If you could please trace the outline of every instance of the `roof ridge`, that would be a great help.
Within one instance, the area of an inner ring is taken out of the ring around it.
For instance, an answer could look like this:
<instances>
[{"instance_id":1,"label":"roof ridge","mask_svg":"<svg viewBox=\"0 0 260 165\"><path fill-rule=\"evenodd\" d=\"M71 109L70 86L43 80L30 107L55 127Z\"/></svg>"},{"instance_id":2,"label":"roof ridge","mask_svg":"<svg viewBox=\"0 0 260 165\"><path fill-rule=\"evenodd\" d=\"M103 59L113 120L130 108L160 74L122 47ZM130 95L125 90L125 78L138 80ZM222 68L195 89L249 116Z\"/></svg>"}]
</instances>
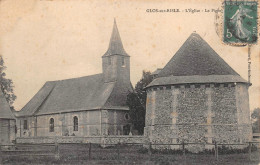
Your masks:
<instances>
[{"instance_id":1,"label":"roof ridge","mask_svg":"<svg viewBox=\"0 0 260 165\"><path fill-rule=\"evenodd\" d=\"M39 93L43 91L45 91L43 90L49 86L47 85L54 85L51 88L52 88L51 91L52 91L54 86L55 86L56 82L57 81L48 81L44 83L44 84L37 93L36 92L34 96L33 94L33 97L29 100L30 101L26 103L20 111L17 111L17 116L25 116L23 115L19 115L22 113L28 110L28 107L26 106L32 106L30 105L34 103L33 102L38 95L39 98ZM32 109L36 110L29 115L33 115L38 108L40 107L38 106L36 106L36 107ZM44 97L43 99L43 100L49 95L50 91L49 91L47 95L47 96ZM42 95L44 96L44 94L40 94L42 97ZM36 102L35 104L37 104Z\"/></svg>"},{"instance_id":2,"label":"roof ridge","mask_svg":"<svg viewBox=\"0 0 260 165\"><path fill-rule=\"evenodd\" d=\"M72 78L63 79L50 81L46 81L46 83L49 82L58 82L62 81L71 80L83 78L85 78L89 77L102 75L104 73L99 73L97 74L96 74L84 76Z\"/></svg>"}]
</instances>

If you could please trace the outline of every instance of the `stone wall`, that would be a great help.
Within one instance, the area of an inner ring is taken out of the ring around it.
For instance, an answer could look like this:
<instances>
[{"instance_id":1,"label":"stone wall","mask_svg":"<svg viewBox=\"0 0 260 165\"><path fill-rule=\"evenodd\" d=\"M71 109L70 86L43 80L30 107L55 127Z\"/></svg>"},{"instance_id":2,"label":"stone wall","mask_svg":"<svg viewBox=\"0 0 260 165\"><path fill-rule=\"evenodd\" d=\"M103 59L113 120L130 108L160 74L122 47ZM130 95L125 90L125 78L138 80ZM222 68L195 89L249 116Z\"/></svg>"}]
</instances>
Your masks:
<instances>
[{"instance_id":1,"label":"stone wall","mask_svg":"<svg viewBox=\"0 0 260 165\"><path fill-rule=\"evenodd\" d=\"M20 137L16 139L16 142L19 143L29 143L34 144L53 143L57 142L60 143L95 143L104 145L105 144L110 145L108 144L127 143L146 143L146 138L143 136L97 136L79 137L63 137L65 136L61 137Z\"/></svg>"},{"instance_id":2,"label":"stone wall","mask_svg":"<svg viewBox=\"0 0 260 165\"><path fill-rule=\"evenodd\" d=\"M102 110L102 121L103 135L123 135L123 127L130 123L130 119L126 119L125 116L127 113L128 115L128 111L122 110Z\"/></svg>"},{"instance_id":3,"label":"stone wall","mask_svg":"<svg viewBox=\"0 0 260 165\"><path fill-rule=\"evenodd\" d=\"M17 136L20 137L25 137L48 136L89 136L112 135L123 135L123 126L128 125L130 120L125 119L125 115L129 111L121 110L91 110L93 111L88 111L74 112L58 114L43 115L34 117L26 117L17 119L17 125L18 129ZM74 116L78 118L78 131L74 131L74 124L73 120ZM50 120L52 117L54 120L54 131L50 133ZM28 128L24 130L24 121L27 120Z\"/></svg>"},{"instance_id":4,"label":"stone wall","mask_svg":"<svg viewBox=\"0 0 260 165\"><path fill-rule=\"evenodd\" d=\"M205 144L216 141L220 143L240 143L249 141L252 134L250 122L250 114L248 100L247 84L236 84L230 83L228 84L189 84L170 86L157 87L149 88L147 92L146 118L145 135L153 143L179 143L183 142L194 143L202 143L206 145L194 146L190 145L189 149L196 152L206 148L209 149L213 147ZM157 148L163 148L168 146L157 146ZM173 148L178 148L178 146L174 146Z\"/></svg>"},{"instance_id":5,"label":"stone wall","mask_svg":"<svg viewBox=\"0 0 260 165\"><path fill-rule=\"evenodd\" d=\"M102 65L104 77L104 81L107 82L112 82L117 80L128 83L130 82L130 57L128 57L120 55L110 55L112 56L107 56L102 58ZM124 57L124 65L122 65L122 61ZM109 60L111 60L111 63L109 63Z\"/></svg>"},{"instance_id":6,"label":"stone wall","mask_svg":"<svg viewBox=\"0 0 260 165\"><path fill-rule=\"evenodd\" d=\"M16 118L17 133L16 134L17 137L28 137L35 136L37 135L36 126L36 118L34 117L23 117L21 118ZM24 128L24 122L27 121L27 129Z\"/></svg>"},{"instance_id":7,"label":"stone wall","mask_svg":"<svg viewBox=\"0 0 260 165\"><path fill-rule=\"evenodd\" d=\"M246 86L240 83L239 82L236 86L236 100L238 116L238 124L239 124L238 128L240 136L240 142L244 142L251 141L252 139L252 127L250 119L250 111L248 110L249 108L249 101L248 86Z\"/></svg>"}]
</instances>

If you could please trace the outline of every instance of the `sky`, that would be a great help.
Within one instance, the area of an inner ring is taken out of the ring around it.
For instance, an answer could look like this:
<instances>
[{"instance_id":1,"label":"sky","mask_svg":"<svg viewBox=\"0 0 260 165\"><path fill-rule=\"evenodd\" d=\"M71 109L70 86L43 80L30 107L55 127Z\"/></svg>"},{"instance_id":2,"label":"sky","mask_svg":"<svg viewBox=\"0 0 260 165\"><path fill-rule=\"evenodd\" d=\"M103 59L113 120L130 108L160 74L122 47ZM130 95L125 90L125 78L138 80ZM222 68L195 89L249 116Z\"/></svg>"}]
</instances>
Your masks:
<instances>
[{"instance_id":1,"label":"sky","mask_svg":"<svg viewBox=\"0 0 260 165\"><path fill-rule=\"evenodd\" d=\"M222 42L222 36L216 28L216 15L221 15L221 13L216 14L212 9L222 9L220 0L214 0L209 2L205 0L194 1L190 0L177 1L143 0L138 1L114 0L36 0L0 0L0 53L3 57L5 62L7 78L13 79L14 85L14 91L17 96L17 99L14 104L16 110L20 110L36 93L44 84L47 81L51 81L85 76L100 73L102 72L102 61L101 57L107 50L112 30L114 18L116 19L122 42L126 51L131 57L131 81L134 86L141 78L143 69L151 72L159 68L163 68L190 35L194 31L200 35L226 62L246 80L248 75L247 52L247 47L236 47L227 45ZM250 110L260 106L260 49L259 44L252 46L251 81L253 85L249 87L250 103ZM179 9L181 12L169 12L165 13L151 12L147 12L147 9ZM192 10L196 11L200 10L200 12L188 12Z\"/></svg>"}]
</instances>

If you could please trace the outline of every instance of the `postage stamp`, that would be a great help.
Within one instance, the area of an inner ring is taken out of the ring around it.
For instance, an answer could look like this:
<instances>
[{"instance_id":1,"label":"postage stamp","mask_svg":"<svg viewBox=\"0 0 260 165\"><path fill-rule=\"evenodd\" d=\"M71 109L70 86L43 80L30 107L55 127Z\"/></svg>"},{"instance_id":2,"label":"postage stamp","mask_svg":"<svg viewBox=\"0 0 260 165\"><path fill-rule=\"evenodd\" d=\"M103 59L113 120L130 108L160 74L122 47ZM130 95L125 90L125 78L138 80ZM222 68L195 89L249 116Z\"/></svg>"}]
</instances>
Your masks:
<instances>
[{"instance_id":1,"label":"postage stamp","mask_svg":"<svg viewBox=\"0 0 260 165\"><path fill-rule=\"evenodd\" d=\"M224 33L223 39L225 43L229 43L237 45L242 44L248 43L249 44L255 44L257 41L257 34L258 29L257 24L257 7L258 3L255 1L225 1L224 6Z\"/></svg>"}]
</instances>

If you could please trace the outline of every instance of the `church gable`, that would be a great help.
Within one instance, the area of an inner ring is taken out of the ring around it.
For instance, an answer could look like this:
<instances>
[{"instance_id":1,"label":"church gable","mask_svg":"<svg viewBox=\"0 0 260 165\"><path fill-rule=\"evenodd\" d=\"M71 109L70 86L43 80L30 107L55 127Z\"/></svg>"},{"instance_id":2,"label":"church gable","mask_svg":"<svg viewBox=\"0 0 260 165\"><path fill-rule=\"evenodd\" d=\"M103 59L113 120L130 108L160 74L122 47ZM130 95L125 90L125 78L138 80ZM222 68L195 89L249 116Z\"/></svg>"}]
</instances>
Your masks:
<instances>
[{"instance_id":1,"label":"church gable","mask_svg":"<svg viewBox=\"0 0 260 165\"><path fill-rule=\"evenodd\" d=\"M55 85L55 82L53 81L51 82L46 82L43 87L39 90L27 104L17 113L17 117L22 116L30 116L35 114L39 108L44 102L46 100L53 89Z\"/></svg>"}]
</instances>

